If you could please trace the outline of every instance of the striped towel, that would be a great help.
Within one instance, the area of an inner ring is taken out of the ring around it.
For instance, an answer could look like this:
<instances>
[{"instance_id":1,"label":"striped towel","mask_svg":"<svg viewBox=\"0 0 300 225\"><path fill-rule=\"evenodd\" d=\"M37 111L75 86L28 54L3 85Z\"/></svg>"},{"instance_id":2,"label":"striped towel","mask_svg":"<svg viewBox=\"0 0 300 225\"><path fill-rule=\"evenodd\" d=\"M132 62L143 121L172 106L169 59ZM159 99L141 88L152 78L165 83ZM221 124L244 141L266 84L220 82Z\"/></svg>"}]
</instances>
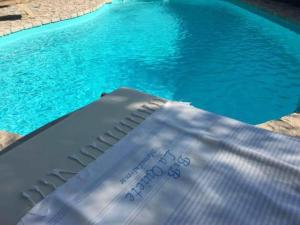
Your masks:
<instances>
[{"instance_id":1,"label":"striped towel","mask_svg":"<svg viewBox=\"0 0 300 225\"><path fill-rule=\"evenodd\" d=\"M300 139L272 133L237 121L197 109L185 103L169 102L149 117L103 155L89 165L38 204L20 221L18 225L127 225L131 224L140 225L246 225L300 225Z\"/></svg>"}]
</instances>

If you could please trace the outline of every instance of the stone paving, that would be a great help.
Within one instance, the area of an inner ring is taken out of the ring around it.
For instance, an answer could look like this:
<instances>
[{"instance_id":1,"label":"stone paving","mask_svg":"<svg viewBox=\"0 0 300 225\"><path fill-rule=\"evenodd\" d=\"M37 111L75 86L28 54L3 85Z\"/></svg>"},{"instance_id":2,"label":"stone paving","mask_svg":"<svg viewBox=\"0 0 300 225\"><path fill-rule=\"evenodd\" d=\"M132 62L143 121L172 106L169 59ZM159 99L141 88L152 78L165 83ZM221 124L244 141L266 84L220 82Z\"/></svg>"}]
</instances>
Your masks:
<instances>
[{"instance_id":1,"label":"stone paving","mask_svg":"<svg viewBox=\"0 0 300 225\"><path fill-rule=\"evenodd\" d=\"M282 0L240 0L261 9L267 12L276 17L278 17L284 20L295 23L296 25L300 25L300 8L299 3L297 3L298 5L293 4L288 1Z\"/></svg>"},{"instance_id":2,"label":"stone paving","mask_svg":"<svg viewBox=\"0 0 300 225\"><path fill-rule=\"evenodd\" d=\"M0 36L6 35L22 30L46 24L76 17L92 12L96 10L104 4L112 1L110 0L33 0L28 3L27 2L25 6L31 10L35 17L30 18L30 16L23 12L21 8L15 5L7 7L0 7ZM19 15L21 15L21 19L15 19ZM7 19L10 17L12 20Z\"/></svg>"},{"instance_id":3,"label":"stone paving","mask_svg":"<svg viewBox=\"0 0 300 225\"><path fill-rule=\"evenodd\" d=\"M17 134L9 133L4 131L0 131L0 151L6 147L7 146L13 143L18 140L21 136Z\"/></svg>"},{"instance_id":4,"label":"stone paving","mask_svg":"<svg viewBox=\"0 0 300 225\"><path fill-rule=\"evenodd\" d=\"M258 127L275 132L297 137L300 137L300 113L293 113L293 114L286 116L285 116L278 120L274 120L258 125Z\"/></svg>"}]
</instances>

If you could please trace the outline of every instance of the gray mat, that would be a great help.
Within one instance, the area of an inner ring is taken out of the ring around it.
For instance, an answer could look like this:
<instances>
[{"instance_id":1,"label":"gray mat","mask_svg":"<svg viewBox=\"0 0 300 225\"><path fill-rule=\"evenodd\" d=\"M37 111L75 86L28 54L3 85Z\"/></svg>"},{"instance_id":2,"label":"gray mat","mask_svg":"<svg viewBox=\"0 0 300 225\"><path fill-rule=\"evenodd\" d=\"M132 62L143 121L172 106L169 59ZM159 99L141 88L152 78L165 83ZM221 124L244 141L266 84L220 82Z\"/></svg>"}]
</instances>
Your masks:
<instances>
[{"instance_id":1,"label":"gray mat","mask_svg":"<svg viewBox=\"0 0 300 225\"><path fill-rule=\"evenodd\" d=\"M93 142L97 136L101 135L110 130L120 121L129 116L135 111L154 97L149 95L128 89L122 88L77 111L72 114L42 128L38 131L23 138L19 142L3 151L0 156L0 224L11 225L15 225L24 214L31 208L28 204L27 200L21 196L22 192L27 191L35 201L39 201L41 196L36 192L28 190L37 184L46 193L52 191L46 186L40 185L39 180L46 177L50 181L58 186L63 183L58 179L47 174L54 169L60 168L71 171L77 171L83 168L78 163L68 158L71 155L79 152L81 147ZM109 148L104 144L100 148L105 149ZM102 153L95 151L96 157ZM132 127L136 126L135 122L130 124ZM84 162L89 161L88 156Z\"/></svg>"}]
</instances>

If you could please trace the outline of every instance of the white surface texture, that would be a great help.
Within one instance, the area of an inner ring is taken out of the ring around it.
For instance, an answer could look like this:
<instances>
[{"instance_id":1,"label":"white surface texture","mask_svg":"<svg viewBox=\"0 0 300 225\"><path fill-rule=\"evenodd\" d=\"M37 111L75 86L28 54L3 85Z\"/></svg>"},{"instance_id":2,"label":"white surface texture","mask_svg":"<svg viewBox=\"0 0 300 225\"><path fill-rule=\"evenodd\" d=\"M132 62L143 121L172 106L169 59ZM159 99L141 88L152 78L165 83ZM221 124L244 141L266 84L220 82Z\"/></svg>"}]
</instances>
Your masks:
<instances>
[{"instance_id":1,"label":"white surface texture","mask_svg":"<svg viewBox=\"0 0 300 225\"><path fill-rule=\"evenodd\" d=\"M295 225L300 223L300 139L294 138L273 133L227 118L197 109L184 103L168 102L161 109L149 116L146 120L110 149L38 204L20 221L18 225L105 225L127 225L131 224L148 225L166 224L171 225L193 225L200 224L221 225L226 224L245 225L250 224L263 225L270 224Z\"/></svg>"}]
</instances>

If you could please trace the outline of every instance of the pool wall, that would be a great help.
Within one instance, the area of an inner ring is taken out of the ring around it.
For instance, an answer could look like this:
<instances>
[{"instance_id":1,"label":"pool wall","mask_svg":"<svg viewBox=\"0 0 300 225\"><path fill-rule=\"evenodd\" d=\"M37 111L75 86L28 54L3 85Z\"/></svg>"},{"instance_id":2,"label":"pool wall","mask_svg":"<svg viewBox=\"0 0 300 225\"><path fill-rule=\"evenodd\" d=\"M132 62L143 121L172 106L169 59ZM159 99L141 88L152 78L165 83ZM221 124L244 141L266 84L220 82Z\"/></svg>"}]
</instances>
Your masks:
<instances>
[{"instance_id":1,"label":"pool wall","mask_svg":"<svg viewBox=\"0 0 300 225\"><path fill-rule=\"evenodd\" d=\"M264 17L270 20L299 34L300 34L300 7L297 7L290 3L285 2L285 3L280 2L272 0L267 2L266 1L252 0L225 0L240 7L260 16Z\"/></svg>"}]
</instances>

